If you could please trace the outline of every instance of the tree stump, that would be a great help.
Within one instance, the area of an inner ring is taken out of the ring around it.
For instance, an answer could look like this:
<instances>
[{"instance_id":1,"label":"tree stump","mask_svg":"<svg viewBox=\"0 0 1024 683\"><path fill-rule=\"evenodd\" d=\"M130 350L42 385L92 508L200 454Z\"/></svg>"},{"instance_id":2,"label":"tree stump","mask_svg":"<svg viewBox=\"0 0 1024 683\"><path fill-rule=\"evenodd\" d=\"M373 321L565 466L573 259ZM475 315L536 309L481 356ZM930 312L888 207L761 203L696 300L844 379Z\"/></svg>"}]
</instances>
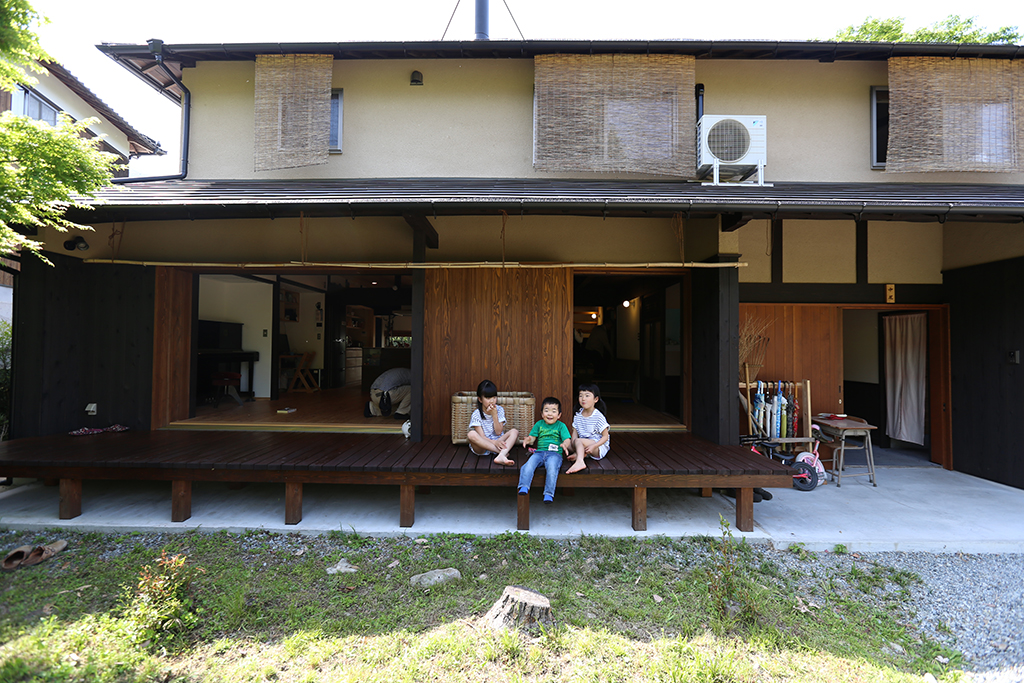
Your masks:
<instances>
[{"instance_id":1,"label":"tree stump","mask_svg":"<svg viewBox=\"0 0 1024 683\"><path fill-rule=\"evenodd\" d=\"M501 597L491 608L483 618L484 622L494 630L506 630L520 628L536 628L539 623L550 627L554 622L549 599L538 593L518 586L506 586Z\"/></svg>"}]
</instances>

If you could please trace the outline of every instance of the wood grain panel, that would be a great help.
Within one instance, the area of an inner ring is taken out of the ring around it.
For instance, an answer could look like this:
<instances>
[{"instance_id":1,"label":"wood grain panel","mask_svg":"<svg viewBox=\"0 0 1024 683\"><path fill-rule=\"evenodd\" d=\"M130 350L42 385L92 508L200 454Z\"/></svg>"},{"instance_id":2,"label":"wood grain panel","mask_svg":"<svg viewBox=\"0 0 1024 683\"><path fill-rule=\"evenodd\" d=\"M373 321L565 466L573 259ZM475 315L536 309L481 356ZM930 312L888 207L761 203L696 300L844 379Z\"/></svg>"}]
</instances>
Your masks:
<instances>
[{"instance_id":1,"label":"wood grain panel","mask_svg":"<svg viewBox=\"0 0 1024 683\"><path fill-rule=\"evenodd\" d=\"M766 332L770 340L767 347L763 366L757 375L757 379L769 381L810 379L812 395L812 411L817 412L841 412L843 404L842 386L843 372L842 343L842 317L840 307L831 305L771 304L744 304L740 303L740 326L748 318L771 320Z\"/></svg>"},{"instance_id":2,"label":"wood grain panel","mask_svg":"<svg viewBox=\"0 0 1024 683\"><path fill-rule=\"evenodd\" d=\"M467 269L429 270L425 277L424 392L424 434L450 436L450 396L457 391L473 391L482 379L492 379L502 391L529 391L539 400L548 395L556 395L565 401L572 396L572 269Z\"/></svg>"},{"instance_id":3,"label":"wood grain panel","mask_svg":"<svg viewBox=\"0 0 1024 683\"><path fill-rule=\"evenodd\" d=\"M154 429L165 427L173 421L189 418L191 364L192 308L192 288L193 278L191 273L167 267L157 267L156 272L153 355L153 387L151 424Z\"/></svg>"}]
</instances>

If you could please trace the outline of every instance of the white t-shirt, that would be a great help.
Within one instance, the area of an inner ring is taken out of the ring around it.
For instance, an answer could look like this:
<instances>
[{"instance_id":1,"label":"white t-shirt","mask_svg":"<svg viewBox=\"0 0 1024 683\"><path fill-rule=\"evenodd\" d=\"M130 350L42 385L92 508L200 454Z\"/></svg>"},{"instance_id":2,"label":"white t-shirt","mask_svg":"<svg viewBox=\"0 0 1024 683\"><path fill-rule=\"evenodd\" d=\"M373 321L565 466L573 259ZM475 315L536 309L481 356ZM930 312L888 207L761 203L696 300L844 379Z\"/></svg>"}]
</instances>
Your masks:
<instances>
[{"instance_id":1,"label":"white t-shirt","mask_svg":"<svg viewBox=\"0 0 1024 683\"><path fill-rule=\"evenodd\" d=\"M596 407L590 416L585 416L580 412L575 413L573 419L573 425L579 438L597 441L602 437L603 430L610 427L604 415ZM605 445L610 446L610 436Z\"/></svg>"},{"instance_id":2,"label":"white t-shirt","mask_svg":"<svg viewBox=\"0 0 1024 683\"><path fill-rule=\"evenodd\" d=\"M493 418L485 413L481 419L481 412L478 408L474 408L472 414L468 430L472 431L474 427L481 427L484 437L490 440L494 440L504 432L494 433ZM498 421L504 426L506 420L504 410L501 405L496 405Z\"/></svg>"}]
</instances>

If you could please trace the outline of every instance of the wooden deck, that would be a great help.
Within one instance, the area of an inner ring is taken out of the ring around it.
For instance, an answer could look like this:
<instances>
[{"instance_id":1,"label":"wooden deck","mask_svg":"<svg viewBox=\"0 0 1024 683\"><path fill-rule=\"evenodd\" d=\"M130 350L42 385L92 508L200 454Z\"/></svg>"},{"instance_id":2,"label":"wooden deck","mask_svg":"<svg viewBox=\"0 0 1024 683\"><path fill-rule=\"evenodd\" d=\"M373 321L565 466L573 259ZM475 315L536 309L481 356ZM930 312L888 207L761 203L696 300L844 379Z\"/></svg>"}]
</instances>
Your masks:
<instances>
[{"instance_id":1,"label":"wooden deck","mask_svg":"<svg viewBox=\"0 0 1024 683\"><path fill-rule=\"evenodd\" d=\"M172 486L172 521L186 521L191 515L191 485L193 481L278 482L286 486L285 523L296 524L302 520L302 484L307 483L371 484L400 486L400 526L413 526L416 486L489 486L514 488L518 482L518 468L497 466L490 459L473 455L466 446L454 446L448 437L428 437L418 444L391 434L368 434L181 431L104 433L90 436L52 436L0 442L0 475L60 480L60 519L70 519L81 514L82 480L168 480ZM598 462L588 461L587 471L558 477L560 487L625 488L633 489L633 529L646 530L646 492L648 488L697 488L710 497L712 488L736 488L736 527L741 531L753 531L753 487L791 487L791 469L752 453L746 447L717 445L690 434L666 433L615 433L608 458ZM529 529L529 496L518 496L518 529ZM520 464L527 458L523 449L515 449L511 455ZM533 484L543 486L543 471L539 471Z\"/></svg>"}]
</instances>

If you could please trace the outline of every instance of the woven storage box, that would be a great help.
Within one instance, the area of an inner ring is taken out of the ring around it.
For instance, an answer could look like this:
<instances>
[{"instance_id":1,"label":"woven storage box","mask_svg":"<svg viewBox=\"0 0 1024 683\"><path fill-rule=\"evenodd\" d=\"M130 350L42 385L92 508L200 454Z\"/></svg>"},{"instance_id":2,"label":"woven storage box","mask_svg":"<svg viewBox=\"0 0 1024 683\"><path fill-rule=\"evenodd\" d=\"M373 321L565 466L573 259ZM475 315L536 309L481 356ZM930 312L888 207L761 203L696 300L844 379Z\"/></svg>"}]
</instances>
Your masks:
<instances>
[{"instance_id":1,"label":"woven storage box","mask_svg":"<svg viewBox=\"0 0 1024 683\"><path fill-rule=\"evenodd\" d=\"M535 399L533 394L528 392L497 392L498 404L503 407L506 419L506 428L516 428L522 436L528 435L535 421ZM452 443L463 444L467 443L467 436L472 413L477 407L477 397L476 392L458 392L452 396L451 424L452 428Z\"/></svg>"}]
</instances>

